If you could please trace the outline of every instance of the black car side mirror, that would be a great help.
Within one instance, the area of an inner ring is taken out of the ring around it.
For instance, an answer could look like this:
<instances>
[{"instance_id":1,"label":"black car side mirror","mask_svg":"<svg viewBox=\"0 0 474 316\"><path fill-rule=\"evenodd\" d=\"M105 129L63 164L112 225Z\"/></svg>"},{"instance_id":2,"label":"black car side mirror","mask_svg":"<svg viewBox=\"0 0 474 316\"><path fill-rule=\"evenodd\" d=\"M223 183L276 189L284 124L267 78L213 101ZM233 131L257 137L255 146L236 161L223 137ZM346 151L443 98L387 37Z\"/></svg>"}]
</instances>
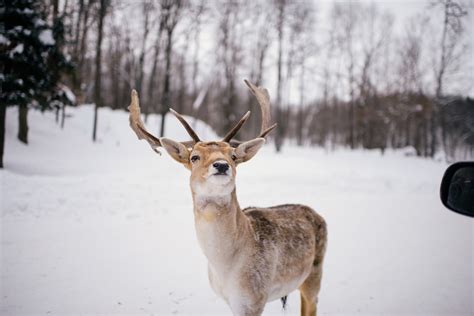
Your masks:
<instances>
[{"instance_id":1,"label":"black car side mirror","mask_svg":"<svg viewBox=\"0 0 474 316\"><path fill-rule=\"evenodd\" d=\"M440 190L440 194L442 202L447 208L453 211L467 216L474 217L474 162L459 162L453 164L447 168L443 177Z\"/></svg>"}]
</instances>

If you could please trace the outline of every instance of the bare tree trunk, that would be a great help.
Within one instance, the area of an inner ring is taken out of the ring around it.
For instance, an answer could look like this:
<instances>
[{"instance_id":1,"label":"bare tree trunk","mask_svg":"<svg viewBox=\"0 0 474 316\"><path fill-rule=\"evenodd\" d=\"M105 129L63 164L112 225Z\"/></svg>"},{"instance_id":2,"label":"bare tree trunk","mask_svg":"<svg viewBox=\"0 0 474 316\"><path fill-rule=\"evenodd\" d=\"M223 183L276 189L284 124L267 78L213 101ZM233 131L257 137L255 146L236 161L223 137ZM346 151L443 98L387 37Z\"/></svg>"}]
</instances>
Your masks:
<instances>
[{"instance_id":1,"label":"bare tree trunk","mask_svg":"<svg viewBox=\"0 0 474 316\"><path fill-rule=\"evenodd\" d=\"M197 4L195 16L194 37L193 65L192 76L192 91L194 100L199 94L197 83L197 78L199 71L199 62L200 42L201 44L200 38L201 30L202 18L205 12L206 8L205 0L199 0L201 1Z\"/></svg>"},{"instance_id":2,"label":"bare tree trunk","mask_svg":"<svg viewBox=\"0 0 474 316\"><path fill-rule=\"evenodd\" d=\"M56 105L55 108L55 123L58 124L59 122L59 113L60 107Z\"/></svg>"},{"instance_id":3,"label":"bare tree trunk","mask_svg":"<svg viewBox=\"0 0 474 316\"><path fill-rule=\"evenodd\" d=\"M154 100L156 87L155 86L155 79L157 75L158 61L160 53L160 45L161 37L163 30L163 20L160 20L158 31L157 38L155 43L154 52L152 67L148 83L148 91L147 89L148 96L146 102L147 105L144 110L145 118L145 122L147 121L149 112L154 112Z\"/></svg>"},{"instance_id":4,"label":"bare tree trunk","mask_svg":"<svg viewBox=\"0 0 474 316\"><path fill-rule=\"evenodd\" d=\"M439 69L437 74L436 83L437 81L436 92L436 96L437 98L441 97L443 88L443 83L444 75L446 68L447 64L446 59L446 40L449 20L448 19L448 8L451 1L447 0L444 4L444 14L443 29L441 41L441 53Z\"/></svg>"},{"instance_id":5,"label":"bare tree trunk","mask_svg":"<svg viewBox=\"0 0 474 316\"><path fill-rule=\"evenodd\" d=\"M6 105L1 103L0 108L0 168L3 168L4 166L3 160L4 154L5 134L6 113Z\"/></svg>"},{"instance_id":6,"label":"bare tree trunk","mask_svg":"<svg viewBox=\"0 0 474 316\"><path fill-rule=\"evenodd\" d=\"M425 145L424 143L425 151L424 156L426 157L430 157L430 119L428 118L426 118L424 125L425 132L424 130L425 138Z\"/></svg>"},{"instance_id":7,"label":"bare tree trunk","mask_svg":"<svg viewBox=\"0 0 474 316\"><path fill-rule=\"evenodd\" d=\"M171 77L171 57L172 52L173 36L174 30L178 22L179 16L179 12L181 5L181 1L179 0L172 1L168 0L162 0L162 9L167 11L167 15L164 19L164 26L167 32L167 43L165 52L166 56L165 74L163 92L161 106L161 116L160 137L164 137L165 127L165 117L169 109L171 97L171 89L170 85Z\"/></svg>"},{"instance_id":8,"label":"bare tree trunk","mask_svg":"<svg viewBox=\"0 0 474 316\"><path fill-rule=\"evenodd\" d=\"M22 143L28 144L28 121L27 123L28 106L26 105L20 105L19 108L19 121L18 138Z\"/></svg>"},{"instance_id":9,"label":"bare tree trunk","mask_svg":"<svg viewBox=\"0 0 474 316\"><path fill-rule=\"evenodd\" d=\"M60 126L62 130L64 128L66 113L66 106L64 103L61 108L61 122Z\"/></svg>"},{"instance_id":10,"label":"bare tree trunk","mask_svg":"<svg viewBox=\"0 0 474 316\"><path fill-rule=\"evenodd\" d=\"M89 27L88 22L89 24L89 14L93 4L97 0L89 0L86 6L84 6L84 10L82 22L82 33L79 45L78 58L76 74L76 88L77 88L76 92L78 91L82 92L82 85L84 78L84 67L85 57L87 49L87 42Z\"/></svg>"},{"instance_id":11,"label":"bare tree trunk","mask_svg":"<svg viewBox=\"0 0 474 316\"><path fill-rule=\"evenodd\" d=\"M436 70L436 99L432 107L431 116L431 145L430 154L432 158L435 154L438 141L437 133L438 115L442 100L444 82L447 71L453 66L457 64L461 64L460 60L454 56L455 50L461 36L460 36L464 31L462 27L462 19L468 14L462 2L450 0L440 0L436 3L442 6L443 14L443 28L440 46L441 48L439 64Z\"/></svg>"},{"instance_id":12,"label":"bare tree trunk","mask_svg":"<svg viewBox=\"0 0 474 316\"><path fill-rule=\"evenodd\" d=\"M101 50L103 34L103 23L106 12L107 0L100 0L99 16L98 27L98 38L96 52L96 66L94 92L94 96L95 102L94 111L93 132L92 139L94 143L97 138L97 129L98 111L98 107L102 106L101 91Z\"/></svg>"},{"instance_id":13,"label":"bare tree trunk","mask_svg":"<svg viewBox=\"0 0 474 316\"><path fill-rule=\"evenodd\" d=\"M355 149L355 135L354 137L355 129L355 125L354 121L355 113L355 101L354 80L355 82L354 75L354 63L352 55L352 51L350 48L350 64L348 70L349 74L350 98L349 121L349 144L351 149Z\"/></svg>"},{"instance_id":14,"label":"bare tree trunk","mask_svg":"<svg viewBox=\"0 0 474 316\"><path fill-rule=\"evenodd\" d=\"M300 105L298 109L297 118L297 124L295 127L296 129L297 143L298 147L303 145L303 139L304 121L304 117L303 113L304 109L304 98L305 84L304 86L305 80L305 57L303 54L301 62L300 84Z\"/></svg>"},{"instance_id":15,"label":"bare tree trunk","mask_svg":"<svg viewBox=\"0 0 474 316\"><path fill-rule=\"evenodd\" d=\"M199 40L200 32L200 21L196 26L196 31L194 42L193 64L192 77L193 97L195 98L199 95L197 84L197 78L199 71L199 62L198 60L200 48L200 38Z\"/></svg>"},{"instance_id":16,"label":"bare tree trunk","mask_svg":"<svg viewBox=\"0 0 474 316\"><path fill-rule=\"evenodd\" d=\"M418 123L415 125L414 136L414 146L416 151L416 155L418 156L422 156L422 142L421 138L422 124L420 124L420 115L416 115L415 120Z\"/></svg>"},{"instance_id":17,"label":"bare tree trunk","mask_svg":"<svg viewBox=\"0 0 474 316\"><path fill-rule=\"evenodd\" d=\"M448 25L449 21L447 12L450 1L449 0L444 3L444 14L443 29L441 43L441 55L439 69L436 79L436 99L432 105L431 117L430 121L431 125L431 145L430 156L434 157L436 150L437 137L436 132L436 106L441 100L443 88L443 81L446 68L447 64L446 59L446 41Z\"/></svg>"},{"instance_id":18,"label":"bare tree trunk","mask_svg":"<svg viewBox=\"0 0 474 316\"><path fill-rule=\"evenodd\" d=\"M53 22L54 24L54 20L57 18L59 9L59 0L52 0L53 8Z\"/></svg>"},{"instance_id":19,"label":"bare tree trunk","mask_svg":"<svg viewBox=\"0 0 474 316\"><path fill-rule=\"evenodd\" d=\"M182 113L188 110L185 108L186 102L187 93L186 74L186 58L183 54L182 56L179 56L180 61L179 62L178 70L179 86L179 92L177 96L174 100L174 102L176 102L175 106L178 112ZM184 50L187 51L187 47L185 47ZM190 107L193 104L189 104Z\"/></svg>"},{"instance_id":20,"label":"bare tree trunk","mask_svg":"<svg viewBox=\"0 0 474 316\"><path fill-rule=\"evenodd\" d=\"M257 86L261 86L263 79L264 68L264 64L269 45L270 45L268 37L267 30L264 32L259 32L259 38L257 44L257 65L255 73L252 73L251 79L255 84ZM249 138L259 132L259 118L253 114L249 119L249 123L246 124L251 127L241 131L242 135ZM247 100L247 104L248 110L252 110L252 105L254 101L254 96L249 93L249 96ZM252 67L252 72L255 70Z\"/></svg>"},{"instance_id":21,"label":"bare tree trunk","mask_svg":"<svg viewBox=\"0 0 474 316\"><path fill-rule=\"evenodd\" d=\"M282 84L283 76L282 72L283 56L283 35L285 19L285 12L286 0L280 0L278 4L278 20L277 24L278 40L278 50L277 73L277 88L276 111L276 121L279 127L275 133L275 147L277 152L280 152L283 143L284 133L284 119L282 111L282 90L283 86Z\"/></svg>"},{"instance_id":22,"label":"bare tree trunk","mask_svg":"<svg viewBox=\"0 0 474 316\"><path fill-rule=\"evenodd\" d=\"M410 130L411 124L411 119L408 115L405 121L405 137L403 145L405 147L409 146L411 142L411 128Z\"/></svg>"},{"instance_id":23,"label":"bare tree trunk","mask_svg":"<svg viewBox=\"0 0 474 316\"><path fill-rule=\"evenodd\" d=\"M79 10L75 28L75 42L73 54L76 65L79 61L80 33L82 17L84 9L84 0L79 0ZM80 89L80 85L78 79L78 70L72 72L72 81L73 89L74 91L78 91Z\"/></svg>"},{"instance_id":24,"label":"bare tree trunk","mask_svg":"<svg viewBox=\"0 0 474 316\"><path fill-rule=\"evenodd\" d=\"M434 157L436 153L437 147L438 138L437 135L438 115L438 111L437 107L439 100L435 100L435 101L430 103L432 108L430 114L430 132L431 136L430 143L430 148L429 155L430 157Z\"/></svg>"},{"instance_id":25,"label":"bare tree trunk","mask_svg":"<svg viewBox=\"0 0 474 316\"><path fill-rule=\"evenodd\" d=\"M218 45L220 46L218 59L222 63L221 67L223 75L222 82L222 105L220 111L222 115L222 119L219 123L219 130L223 132L232 128L233 123L236 113L236 90L235 86L236 70L241 63L237 57L241 50L240 43L238 39L238 28L241 22L239 14L239 4L232 2L226 2L226 6L222 6L222 10L219 19L219 40Z\"/></svg>"},{"instance_id":26,"label":"bare tree trunk","mask_svg":"<svg viewBox=\"0 0 474 316\"><path fill-rule=\"evenodd\" d=\"M173 30L167 32L166 60L165 73L164 81L164 85L161 106L161 118L160 133L160 137L164 137L165 127L165 117L169 109L170 103L169 105L171 91L170 90L171 63L172 42L172 38Z\"/></svg>"},{"instance_id":27,"label":"bare tree trunk","mask_svg":"<svg viewBox=\"0 0 474 316\"><path fill-rule=\"evenodd\" d=\"M124 51L122 44L123 40L121 36L122 32L115 27L113 27L109 36L110 40L109 44L108 61L109 59L108 66L110 79L110 93L112 97L111 100L112 101L111 105L112 109L118 109L123 107L123 100L122 95L124 91L121 87L122 78L121 77L123 51Z\"/></svg>"},{"instance_id":28,"label":"bare tree trunk","mask_svg":"<svg viewBox=\"0 0 474 316\"><path fill-rule=\"evenodd\" d=\"M143 37L142 46L139 58L138 73L139 71L136 84L136 88L139 93L142 93L142 85L144 74L144 64L146 48L146 42L148 37L149 31L149 19L151 8L151 4L152 3L148 2L143 3L144 25L143 23L144 30Z\"/></svg>"}]
</instances>

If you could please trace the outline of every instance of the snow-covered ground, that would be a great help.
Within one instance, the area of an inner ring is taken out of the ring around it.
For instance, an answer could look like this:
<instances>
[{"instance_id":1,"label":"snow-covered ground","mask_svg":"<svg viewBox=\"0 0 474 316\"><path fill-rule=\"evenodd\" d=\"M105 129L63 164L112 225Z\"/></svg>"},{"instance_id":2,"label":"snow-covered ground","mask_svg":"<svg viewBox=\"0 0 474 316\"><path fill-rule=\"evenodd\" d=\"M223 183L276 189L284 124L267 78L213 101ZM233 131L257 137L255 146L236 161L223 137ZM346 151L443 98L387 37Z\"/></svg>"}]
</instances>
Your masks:
<instances>
[{"instance_id":1,"label":"snow-covered ground","mask_svg":"<svg viewBox=\"0 0 474 316\"><path fill-rule=\"evenodd\" d=\"M101 109L99 117L99 143L91 144L92 106L72 110L63 132L55 123L53 113L30 112L30 144L26 147L15 140L17 116L15 108L7 112L6 169L0 172L1 190L1 315L231 315L225 303L216 297L208 284L206 261L196 242L187 171L164 153L161 157L152 152L146 142L138 141L128 126L126 112ZM474 298L474 220L446 211L439 201L439 183L446 165L440 162L404 156L401 152L389 152L383 157L379 152L339 150L330 154L321 149L304 149L287 146L281 155L274 154L272 146L266 146L253 160L239 167L237 186L241 205L267 206L292 202L308 204L327 219L329 230L329 243L319 307L320 315L472 315ZM299 293L295 292L289 296L288 310L283 312L279 301L267 304L264 315L299 315ZM187 139L185 130L169 116L167 136L183 140ZM213 131L198 123L198 133L208 140L214 138ZM158 130L157 117L151 117L148 127L152 131Z\"/></svg>"}]
</instances>

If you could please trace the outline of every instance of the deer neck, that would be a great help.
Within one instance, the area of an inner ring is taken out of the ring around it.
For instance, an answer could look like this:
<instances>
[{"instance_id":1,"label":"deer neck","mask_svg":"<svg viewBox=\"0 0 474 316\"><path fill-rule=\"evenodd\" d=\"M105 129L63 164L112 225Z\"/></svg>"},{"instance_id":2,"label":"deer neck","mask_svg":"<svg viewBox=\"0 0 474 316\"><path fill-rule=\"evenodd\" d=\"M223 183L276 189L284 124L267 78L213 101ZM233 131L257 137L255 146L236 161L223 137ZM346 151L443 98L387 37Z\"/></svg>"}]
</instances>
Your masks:
<instances>
[{"instance_id":1,"label":"deer neck","mask_svg":"<svg viewBox=\"0 0 474 316\"><path fill-rule=\"evenodd\" d=\"M201 247L209 262L210 266L216 269L226 269L245 247L244 246L248 241L251 236L250 224L247 218L242 211L237 200L235 187L231 194L215 196L199 196L193 192L195 223L197 237Z\"/></svg>"}]
</instances>

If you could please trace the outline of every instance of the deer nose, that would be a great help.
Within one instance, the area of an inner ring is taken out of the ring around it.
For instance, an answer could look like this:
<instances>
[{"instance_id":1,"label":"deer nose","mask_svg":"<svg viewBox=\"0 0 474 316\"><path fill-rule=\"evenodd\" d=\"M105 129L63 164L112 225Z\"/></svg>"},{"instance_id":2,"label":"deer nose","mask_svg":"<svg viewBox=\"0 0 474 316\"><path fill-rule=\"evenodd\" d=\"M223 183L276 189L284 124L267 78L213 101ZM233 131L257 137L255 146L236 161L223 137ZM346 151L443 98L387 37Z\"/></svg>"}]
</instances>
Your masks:
<instances>
[{"instance_id":1,"label":"deer nose","mask_svg":"<svg viewBox=\"0 0 474 316\"><path fill-rule=\"evenodd\" d=\"M219 173L225 173L229 168L229 167L228 163L224 162L214 162L213 165L214 168L218 170Z\"/></svg>"}]
</instances>

